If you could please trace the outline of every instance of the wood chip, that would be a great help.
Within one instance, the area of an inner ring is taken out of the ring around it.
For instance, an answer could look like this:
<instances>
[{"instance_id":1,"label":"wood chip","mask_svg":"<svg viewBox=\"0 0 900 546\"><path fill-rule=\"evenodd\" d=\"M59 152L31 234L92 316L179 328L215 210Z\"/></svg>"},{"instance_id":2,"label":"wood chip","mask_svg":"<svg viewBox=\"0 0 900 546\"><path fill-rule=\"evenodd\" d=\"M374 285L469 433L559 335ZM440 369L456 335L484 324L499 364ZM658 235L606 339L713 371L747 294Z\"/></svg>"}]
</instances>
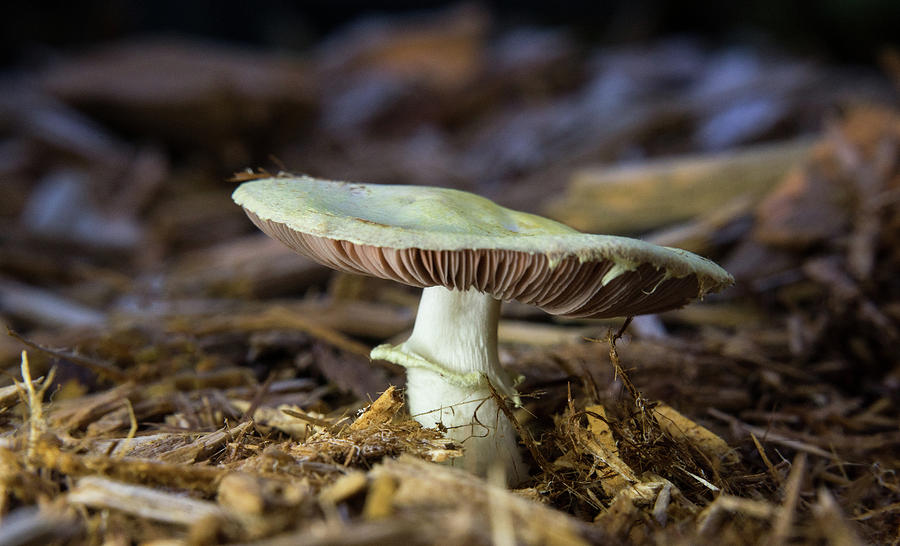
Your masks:
<instances>
[{"instance_id":1,"label":"wood chip","mask_svg":"<svg viewBox=\"0 0 900 546\"><path fill-rule=\"evenodd\" d=\"M595 233L632 233L654 229L690 218L725 206L741 194L758 199L777 184L788 169L808 154L812 146L808 140L794 142L759 146L733 152L684 158L654 160L633 166L585 169L575 173L564 196L548 206L548 215L581 231Z\"/></svg>"},{"instance_id":2,"label":"wood chip","mask_svg":"<svg viewBox=\"0 0 900 546\"><path fill-rule=\"evenodd\" d=\"M653 410L654 415L663 431L680 441L686 441L701 451L713 461L723 461L733 465L739 461L739 454L733 449L720 437L706 428L696 423L666 404L659 404Z\"/></svg>"},{"instance_id":3,"label":"wood chip","mask_svg":"<svg viewBox=\"0 0 900 546\"><path fill-rule=\"evenodd\" d=\"M353 430L359 430L378 426L390 422L394 417L403 407L403 398L401 392L393 386L391 386L381 394L349 427Z\"/></svg>"},{"instance_id":4,"label":"wood chip","mask_svg":"<svg viewBox=\"0 0 900 546\"><path fill-rule=\"evenodd\" d=\"M439 507L454 502L445 492L453 490L464 497L482 522L480 525L488 525L486 518L490 511L488 500L501 497L515 524L516 540L520 542L556 546L574 546L588 544L580 535L583 524L564 514L548 507L525 499L509 491L500 489L457 469L436 465L401 455L397 460L388 460L371 471L372 476L387 475L397 481L398 486L393 503L399 508L410 508L421 505Z\"/></svg>"},{"instance_id":5,"label":"wood chip","mask_svg":"<svg viewBox=\"0 0 900 546\"><path fill-rule=\"evenodd\" d=\"M610 428L606 422L606 409L600 405L593 405L585 408L589 430L594 441L584 446L607 466L608 470L599 470L601 483L604 491L608 496L612 497L629 485L637 481L637 477L625 463L620 459L616 440Z\"/></svg>"},{"instance_id":6,"label":"wood chip","mask_svg":"<svg viewBox=\"0 0 900 546\"><path fill-rule=\"evenodd\" d=\"M204 518L226 519L226 513L214 503L192 499L178 493L167 493L153 488L127 484L104 478L91 476L81 478L67 497L69 504L78 504L96 508L118 510L139 517L181 525L189 526Z\"/></svg>"},{"instance_id":7,"label":"wood chip","mask_svg":"<svg viewBox=\"0 0 900 546\"><path fill-rule=\"evenodd\" d=\"M363 518L370 520L376 520L388 518L394 513L393 506L393 497L397 489L397 482L390 475L378 475L372 481L365 503L363 510Z\"/></svg>"},{"instance_id":8,"label":"wood chip","mask_svg":"<svg viewBox=\"0 0 900 546\"><path fill-rule=\"evenodd\" d=\"M352 472L342 476L330 486L322 491L319 495L319 500L324 503L331 505L335 505L359 493L366 488L368 481L366 474L362 472Z\"/></svg>"}]
</instances>

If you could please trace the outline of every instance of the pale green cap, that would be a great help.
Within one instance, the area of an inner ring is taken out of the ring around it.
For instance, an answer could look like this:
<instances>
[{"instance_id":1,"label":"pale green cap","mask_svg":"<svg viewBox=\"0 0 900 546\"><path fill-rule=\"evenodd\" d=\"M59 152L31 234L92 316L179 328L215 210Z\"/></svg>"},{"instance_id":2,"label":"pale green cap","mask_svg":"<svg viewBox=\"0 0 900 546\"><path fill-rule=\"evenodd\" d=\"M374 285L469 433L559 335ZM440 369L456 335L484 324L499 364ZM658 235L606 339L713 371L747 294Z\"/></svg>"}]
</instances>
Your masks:
<instances>
[{"instance_id":1,"label":"pale green cap","mask_svg":"<svg viewBox=\"0 0 900 546\"><path fill-rule=\"evenodd\" d=\"M534 304L556 315L584 317L610 317L655 312L678 307L709 292L718 291L734 283L732 277L715 263L689 252L622 237L583 234L557 222L542 217L504 208L483 197L457 190L421 186L364 184L321 180L308 177L279 176L245 182L234 191L233 198L260 229L298 252L334 269L384 278L420 287L441 286L458 289L476 288L497 298Z\"/></svg>"}]
</instances>

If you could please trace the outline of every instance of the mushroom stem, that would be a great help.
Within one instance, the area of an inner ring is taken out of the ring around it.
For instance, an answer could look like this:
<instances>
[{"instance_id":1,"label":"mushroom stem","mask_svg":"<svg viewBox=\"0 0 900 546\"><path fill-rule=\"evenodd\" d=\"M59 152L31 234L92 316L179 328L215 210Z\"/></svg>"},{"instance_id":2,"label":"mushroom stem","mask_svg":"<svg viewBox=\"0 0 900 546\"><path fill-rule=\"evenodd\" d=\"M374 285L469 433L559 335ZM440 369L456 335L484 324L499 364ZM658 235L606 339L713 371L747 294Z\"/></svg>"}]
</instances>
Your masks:
<instances>
[{"instance_id":1,"label":"mushroom stem","mask_svg":"<svg viewBox=\"0 0 900 546\"><path fill-rule=\"evenodd\" d=\"M499 392L512 398L518 405L520 401L509 375L500 367L497 346L497 329L501 302L488 295L473 289L465 291L452 290L441 287L424 288L412 336L399 346L381 345L372 350L371 357L396 363L407 368L407 399L411 415L426 427L445 427L449 438L461 443L464 448L464 458L451 460L451 464L461 466L483 476L493 464L502 463L510 484L518 483L526 476L512 425L491 396L488 381Z\"/></svg>"}]
</instances>

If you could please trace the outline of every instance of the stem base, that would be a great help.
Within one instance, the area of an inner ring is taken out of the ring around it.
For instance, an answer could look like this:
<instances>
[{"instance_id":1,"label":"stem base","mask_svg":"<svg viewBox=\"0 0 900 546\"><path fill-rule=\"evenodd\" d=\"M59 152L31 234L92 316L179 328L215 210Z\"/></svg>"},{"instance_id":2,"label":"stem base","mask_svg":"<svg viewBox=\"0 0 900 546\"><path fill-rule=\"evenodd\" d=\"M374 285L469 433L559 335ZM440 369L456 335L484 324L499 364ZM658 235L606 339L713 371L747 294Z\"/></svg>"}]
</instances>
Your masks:
<instances>
[{"instance_id":1,"label":"stem base","mask_svg":"<svg viewBox=\"0 0 900 546\"><path fill-rule=\"evenodd\" d=\"M492 465L503 464L509 484L517 484L527 477L517 442L514 428L491 395L488 382L499 392L512 398L518 406L519 398L507 373L499 365L497 350L497 326L500 302L488 295L473 290L458 291L437 287L424 288L413 333L407 341L397 346L381 345L372 350L371 358L389 361L407 368L407 399L411 416L424 426L445 429L449 438L463 445L465 457L450 460L450 464L484 476Z\"/></svg>"}]
</instances>

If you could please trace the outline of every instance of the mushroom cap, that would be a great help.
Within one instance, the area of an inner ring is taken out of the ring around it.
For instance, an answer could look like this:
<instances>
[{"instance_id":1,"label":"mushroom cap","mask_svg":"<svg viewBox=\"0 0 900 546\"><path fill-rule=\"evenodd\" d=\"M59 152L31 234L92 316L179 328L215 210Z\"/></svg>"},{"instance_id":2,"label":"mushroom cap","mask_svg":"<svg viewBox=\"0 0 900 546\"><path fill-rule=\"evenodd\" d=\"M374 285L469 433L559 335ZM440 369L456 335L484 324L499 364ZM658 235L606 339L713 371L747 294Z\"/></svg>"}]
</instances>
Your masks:
<instances>
[{"instance_id":1,"label":"mushroom cap","mask_svg":"<svg viewBox=\"0 0 900 546\"><path fill-rule=\"evenodd\" d=\"M421 186L363 184L322 180L309 177L278 176L242 183L231 196L261 230L295 250L333 269L388 279L418 287L442 286L452 289L476 289L504 301L513 300L537 306L556 316L598 318L654 313L682 306L691 300L733 284L733 278L715 263L689 252L624 237L584 234L557 222L531 214L506 209L485 198L458 190Z\"/></svg>"}]
</instances>

